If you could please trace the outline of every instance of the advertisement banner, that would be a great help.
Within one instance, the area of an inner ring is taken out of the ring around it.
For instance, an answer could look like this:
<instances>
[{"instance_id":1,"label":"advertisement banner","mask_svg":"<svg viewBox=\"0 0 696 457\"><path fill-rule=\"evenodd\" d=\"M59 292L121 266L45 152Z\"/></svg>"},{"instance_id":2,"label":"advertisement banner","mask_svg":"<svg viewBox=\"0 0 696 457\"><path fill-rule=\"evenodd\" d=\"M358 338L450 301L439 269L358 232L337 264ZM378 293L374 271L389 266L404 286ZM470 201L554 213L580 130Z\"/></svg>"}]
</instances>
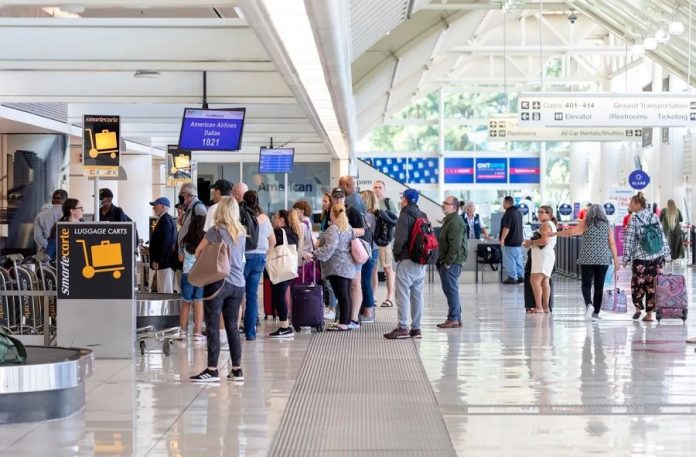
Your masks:
<instances>
[{"instance_id":1,"label":"advertisement banner","mask_svg":"<svg viewBox=\"0 0 696 457\"><path fill-rule=\"evenodd\" d=\"M120 163L120 116L83 115L83 163L84 175L92 177L101 176L118 176L118 170Z\"/></svg>"},{"instance_id":2,"label":"advertisement banner","mask_svg":"<svg viewBox=\"0 0 696 457\"><path fill-rule=\"evenodd\" d=\"M617 220L620 220L627 214L630 200L636 193L632 188L614 186L609 189L609 201L615 205Z\"/></svg>"},{"instance_id":3,"label":"advertisement banner","mask_svg":"<svg viewBox=\"0 0 696 457\"><path fill-rule=\"evenodd\" d=\"M524 127L614 127L696 127L696 93L651 93L647 92L618 94L610 93L584 93L564 92L562 93L524 93L519 95L518 108L520 125Z\"/></svg>"},{"instance_id":4,"label":"advertisement banner","mask_svg":"<svg viewBox=\"0 0 696 457\"><path fill-rule=\"evenodd\" d=\"M109 300L129 299L133 297L134 284L133 279L134 232L133 223L67 223L59 222L56 227L57 231L57 265L58 299L104 299L107 290Z\"/></svg>"},{"instance_id":5,"label":"advertisement banner","mask_svg":"<svg viewBox=\"0 0 696 457\"><path fill-rule=\"evenodd\" d=\"M173 187L179 184L187 183L191 182L192 173L191 168L192 164L191 151L180 150L177 145L168 145L167 150L167 186Z\"/></svg>"},{"instance_id":6,"label":"advertisement banner","mask_svg":"<svg viewBox=\"0 0 696 457\"><path fill-rule=\"evenodd\" d=\"M488 119L488 142L531 142L554 141L585 142L601 141L606 142L638 142L642 140L643 132L642 128L619 128L592 127L584 128L578 127L560 128L538 127L520 127L517 115L513 115Z\"/></svg>"},{"instance_id":7,"label":"advertisement banner","mask_svg":"<svg viewBox=\"0 0 696 457\"><path fill-rule=\"evenodd\" d=\"M540 167L540 158L509 158L509 184L539 184L541 172Z\"/></svg>"},{"instance_id":8,"label":"advertisement banner","mask_svg":"<svg viewBox=\"0 0 696 457\"><path fill-rule=\"evenodd\" d=\"M508 160L507 158L476 158L476 183L481 184L507 184Z\"/></svg>"},{"instance_id":9,"label":"advertisement banner","mask_svg":"<svg viewBox=\"0 0 696 457\"><path fill-rule=\"evenodd\" d=\"M444 180L445 184L474 184L474 158L444 158L444 174L445 172Z\"/></svg>"}]
</instances>

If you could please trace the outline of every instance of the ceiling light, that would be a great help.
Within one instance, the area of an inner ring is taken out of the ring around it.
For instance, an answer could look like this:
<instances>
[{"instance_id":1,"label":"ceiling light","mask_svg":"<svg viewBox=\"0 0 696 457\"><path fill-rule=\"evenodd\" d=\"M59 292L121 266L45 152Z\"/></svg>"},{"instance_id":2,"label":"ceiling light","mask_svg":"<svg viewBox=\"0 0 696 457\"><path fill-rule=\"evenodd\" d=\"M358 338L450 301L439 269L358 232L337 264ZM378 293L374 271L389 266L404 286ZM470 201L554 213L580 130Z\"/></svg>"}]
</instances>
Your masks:
<instances>
[{"instance_id":1,"label":"ceiling light","mask_svg":"<svg viewBox=\"0 0 696 457\"><path fill-rule=\"evenodd\" d=\"M685 28L684 24L680 21L671 21L669 25L669 33L672 35L680 35L684 33L685 29Z\"/></svg>"},{"instance_id":2,"label":"ceiling light","mask_svg":"<svg viewBox=\"0 0 696 457\"><path fill-rule=\"evenodd\" d=\"M132 75L136 78L156 78L162 75L159 71L147 70L138 70Z\"/></svg>"},{"instance_id":3,"label":"ceiling light","mask_svg":"<svg viewBox=\"0 0 696 457\"><path fill-rule=\"evenodd\" d=\"M655 40L659 43L667 43L669 40L669 34L664 31L664 30L660 29L656 31L655 36Z\"/></svg>"},{"instance_id":4,"label":"ceiling light","mask_svg":"<svg viewBox=\"0 0 696 457\"><path fill-rule=\"evenodd\" d=\"M645 50L655 50L657 47L657 43L656 39L651 37L646 37L643 43L643 46Z\"/></svg>"}]
</instances>

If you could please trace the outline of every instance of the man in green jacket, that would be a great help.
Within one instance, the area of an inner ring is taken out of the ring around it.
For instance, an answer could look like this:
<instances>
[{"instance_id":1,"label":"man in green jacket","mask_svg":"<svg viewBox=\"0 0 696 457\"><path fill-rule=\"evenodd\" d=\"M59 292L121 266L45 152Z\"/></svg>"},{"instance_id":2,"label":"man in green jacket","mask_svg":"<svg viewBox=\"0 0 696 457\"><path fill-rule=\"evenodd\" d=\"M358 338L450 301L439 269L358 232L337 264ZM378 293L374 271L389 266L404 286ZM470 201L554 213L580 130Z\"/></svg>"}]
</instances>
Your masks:
<instances>
[{"instance_id":1,"label":"man in green jacket","mask_svg":"<svg viewBox=\"0 0 696 457\"><path fill-rule=\"evenodd\" d=\"M447 318L443 323L437 324L438 328L446 329L453 328L460 328L462 324L461 317L461 305L459 295L459 277L461 273L463 264L467 257L466 230L463 220L458 214L459 200L453 196L448 196L442 204L442 209L445 215L439 238L439 253L437 264L443 290L448 302L449 311Z\"/></svg>"}]
</instances>

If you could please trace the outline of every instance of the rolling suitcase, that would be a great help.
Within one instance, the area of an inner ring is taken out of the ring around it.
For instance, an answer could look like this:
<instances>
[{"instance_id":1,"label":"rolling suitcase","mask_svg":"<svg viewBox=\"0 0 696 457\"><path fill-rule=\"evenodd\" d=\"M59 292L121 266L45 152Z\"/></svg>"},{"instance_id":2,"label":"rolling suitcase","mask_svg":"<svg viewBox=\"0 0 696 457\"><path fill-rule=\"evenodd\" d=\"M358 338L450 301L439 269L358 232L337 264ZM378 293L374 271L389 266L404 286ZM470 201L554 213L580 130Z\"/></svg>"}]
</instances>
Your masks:
<instances>
[{"instance_id":1,"label":"rolling suitcase","mask_svg":"<svg viewBox=\"0 0 696 457\"><path fill-rule=\"evenodd\" d=\"M685 323L688 312L688 298L684 276L671 274L663 274L656 277L656 290L655 294L656 310L656 318L658 322L664 318L682 319Z\"/></svg>"},{"instance_id":2,"label":"rolling suitcase","mask_svg":"<svg viewBox=\"0 0 696 457\"><path fill-rule=\"evenodd\" d=\"M305 269L302 268L303 275L302 284L291 286L291 297L293 305L291 310L292 324L297 332L301 332L301 327L312 327L319 332L323 330L324 320L324 310L323 285L316 282L316 268L311 268L314 272L314 280L310 283L305 283L304 273Z\"/></svg>"},{"instance_id":3,"label":"rolling suitcase","mask_svg":"<svg viewBox=\"0 0 696 457\"><path fill-rule=\"evenodd\" d=\"M530 279L531 275L531 255L528 254L524 269L524 302L526 310L532 309L536 307L533 291L531 285ZM554 293L553 280L551 277L550 281L550 285L551 291L549 299L549 307L550 311L553 311Z\"/></svg>"},{"instance_id":4,"label":"rolling suitcase","mask_svg":"<svg viewBox=\"0 0 696 457\"><path fill-rule=\"evenodd\" d=\"M264 316L264 320L266 320L270 317L275 321L277 317L277 313L273 306L272 299L271 283L269 279L264 272L263 279L263 298Z\"/></svg>"}]
</instances>

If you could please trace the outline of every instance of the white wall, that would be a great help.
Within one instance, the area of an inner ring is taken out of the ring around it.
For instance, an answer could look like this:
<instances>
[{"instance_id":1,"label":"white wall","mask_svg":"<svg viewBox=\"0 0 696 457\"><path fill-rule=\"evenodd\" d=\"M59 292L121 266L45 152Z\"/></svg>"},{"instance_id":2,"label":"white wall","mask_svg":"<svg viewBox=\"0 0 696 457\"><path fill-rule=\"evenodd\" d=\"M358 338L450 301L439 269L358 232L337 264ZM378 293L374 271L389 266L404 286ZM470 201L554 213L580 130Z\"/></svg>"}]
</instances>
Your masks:
<instances>
[{"instance_id":1,"label":"white wall","mask_svg":"<svg viewBox=\"0 0 696 457\"><path fill-rule=\"evenodd\" d=\"M131 219L136 222L140 237L147 240L148 236L148 224L149 218L152 214L152 208L148 203L154 200L152 191L153 185L152 156L146 155L126 155L121 157L121 164L124 168L127 174L127 181L118 181L118 198L114 197L114 203L122 208Z\"/></svg>"}]
</instances>

